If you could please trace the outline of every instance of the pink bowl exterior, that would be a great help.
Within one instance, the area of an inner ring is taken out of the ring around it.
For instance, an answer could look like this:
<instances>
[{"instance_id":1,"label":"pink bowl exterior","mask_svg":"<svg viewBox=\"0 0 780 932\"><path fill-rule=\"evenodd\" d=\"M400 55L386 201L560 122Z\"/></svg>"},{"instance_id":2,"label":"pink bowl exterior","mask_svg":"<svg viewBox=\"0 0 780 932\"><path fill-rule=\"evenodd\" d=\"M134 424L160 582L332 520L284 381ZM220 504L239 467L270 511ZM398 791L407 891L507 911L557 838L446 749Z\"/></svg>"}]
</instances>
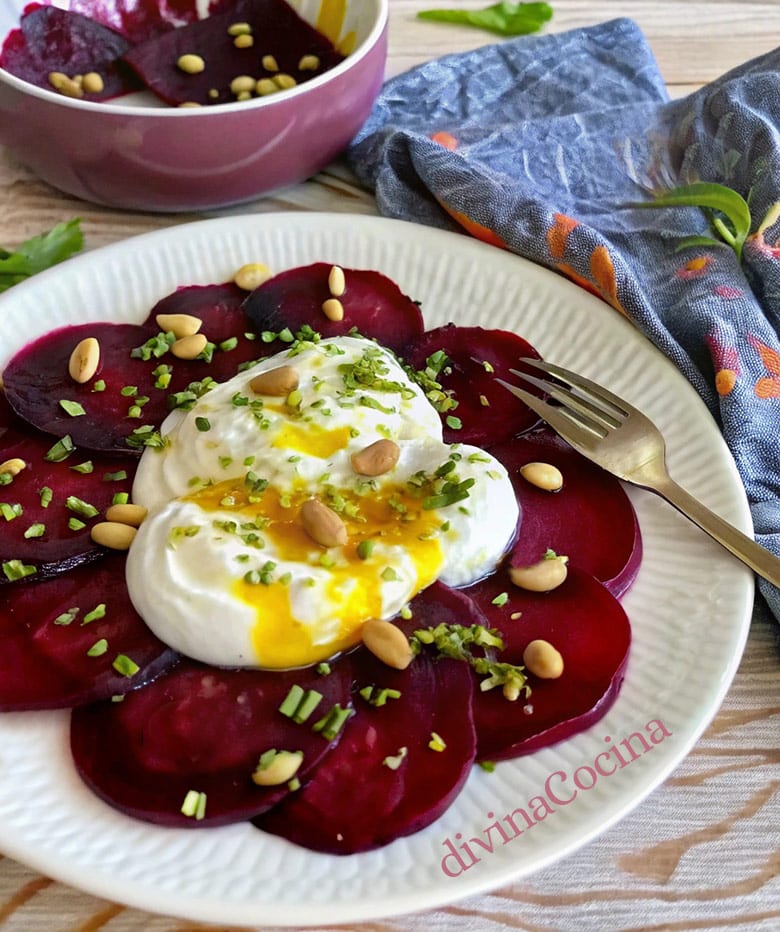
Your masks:
<instances>
[{"instance_id":1,"label":"pink bowl exterior","mask_svg":"<svg viewBox=\"0 0 780 932\"><path fill-rule=\"evenodd\" d=\"M322 84L264 101L262 106L169 113L159 110L117 112L116 107L102 113L98 104L87 109L62 105L55 99L25 93L9 83L0 82L0 140L17 158L54 187L88 201L118 208L159 212L206 210L244 202L306 179L325 167L346 147L366 119L382 85L387 52L387 24L378 42L350 67Z\"/></svg>"}]
</instances>

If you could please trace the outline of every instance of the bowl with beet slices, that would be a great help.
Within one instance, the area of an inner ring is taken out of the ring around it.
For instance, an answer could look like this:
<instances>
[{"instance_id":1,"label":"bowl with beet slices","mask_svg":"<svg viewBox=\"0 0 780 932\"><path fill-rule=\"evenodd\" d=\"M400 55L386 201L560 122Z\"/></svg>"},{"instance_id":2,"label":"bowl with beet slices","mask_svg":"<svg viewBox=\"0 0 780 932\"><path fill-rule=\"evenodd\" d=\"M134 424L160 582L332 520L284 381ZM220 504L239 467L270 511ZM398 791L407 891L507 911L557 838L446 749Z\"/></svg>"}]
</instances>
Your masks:
<instances>
[{"instance_id":1,"label":"bowl with beet slices","mask_svg":"<svg viewBox=\"0 0 780 932\"><path fill-rule=\"evenodd\" d=\"M208 16L199 20L197 0L164 5L141 0L38 2L0 0L0 142L48 184L82 199L116 208L162 212L206 210L249 201L314 175L343 151L367 117L383 81L387 50L388 0L212 0Z\"/></svg>"}]
</instances>

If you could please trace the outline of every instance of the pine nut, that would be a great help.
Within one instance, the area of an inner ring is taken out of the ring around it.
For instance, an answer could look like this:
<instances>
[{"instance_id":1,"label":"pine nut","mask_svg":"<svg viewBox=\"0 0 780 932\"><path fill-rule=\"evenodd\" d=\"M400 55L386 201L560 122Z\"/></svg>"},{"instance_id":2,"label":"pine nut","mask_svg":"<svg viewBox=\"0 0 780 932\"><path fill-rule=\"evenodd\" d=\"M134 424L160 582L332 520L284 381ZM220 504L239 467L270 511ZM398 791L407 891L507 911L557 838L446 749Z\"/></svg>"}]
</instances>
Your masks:
<instances>
[{"instance_id":1,"label":"pine nut","mask_svg":"<svg viewBox=\"0 0 780 932\"><path fill-rule=\"evenodd\" d=\"M545 491L557 491L561 489L563 485L563 478L562 474L558 468L551 464L540 462L532 462L526 464L520 468L520 474L529 483Z\"/></svg>"},{"instance_id":2,"label":"pine nut","mask_svg":"<svg viewBox=\"0 0 780 932\"><path fill-rule=\"evenodd\" d=\"M542 638L529 642L523 653L523 663L532 674L543 679L556 679L561 676L564 666L561 654L554 646Z\"/></svg>"},{"instance_id":3,"label":"pine nut","mask_svg":"<svg viewBox=\"0 0 780 932\"><path fill-rule=\"evenodd\" d=\"M127 524L111 521L96 523L91 530L91 537L94 542L107 548L120 551L129 549L137 532L136 528Z\"/></svg>"},{"instance_id":4,"label":"pine nut","mask_svg":"<svg viewBox=\"0 0 780 932\"><path fill-rule=\"evenodd\" d=\"M155 316L155 321L162 331L166 333L171 332L177 340L198 333L202 325L202 320L196 316L180 313L175 314L159 314Z\"/></svg>"},{"instance_id":5,"label":"pine nut","mask_svg":"<svg viewBox=\"0 0 780 932\"><path fill-rule=\"evenodd\" d=\"M228 27L227 32L231 37L235 37L247 34L251 34L252 28L250 24L246 22L235 22Z\"/></svg>"},{"instance_id":6,"label":"pine nut","mask_svg":"<svg viewBox=\"0 0 780 932\"><path fill-rule=\"evenodd\" d=\"M230 84L230 92L236 96L243 92L247 92L251 93L255 88L256 84L256 79L248 75L239 75L232 80Z\"/></svg>"},{"instance_id":7,"label":"pine nut","mask_svg":"<svg viewBox=\"0 0 780 932\"><path fill-rule=\"evenodd\" d=\"M303 761L303 752L299 751L293 752L284 750L275 752L267 764L260 763L252 775L252 779L255 784L261 786L276 786L287 782L295 776Z\"/></svg>"},{"instance_id":8,"label":"pine nut","mask_svg":"<svg viewBox=\"0 0 780 932\"><path fill-rule=\"evenodd\" d=\"M3 474L10 475L12 478L16 476L26 468L26 463L22 458L14 457L0 463L0 475Z\"/></svg>"},{"instance_id":9,"label":"pine nut","mask_svg":"<svg viewBox=\"0 0 780 932\"><path fill-rule=\"evenodd\" d=\"M327 548L345 545L348 538L346 526L338 514L323 503L316 499L308 499L302 506L300 512L301 520L305 531L315 542Z\"/></svg>"},{"instance_id":10,"label":"pine nut","mask_svg":"<svg viewBox=\"0 0 780 932\"><path fill-rule=\"evenodd\" d=\"M278 92L280 90L271 78L262 78L256 83L255 92L258 96L264 97Z\"/></svg>"},{"instance_id":11,"label":"pine nut","mask_svg":"<svg viewBox=\"0 0 780 932\"><path fill-rule=\"evenodd\" d=\"M236 36L233 41L234 46L239 49L244 49L253 47L254 43L254 39L252 35L247 33L243 33Z\"/></svg>"},{"instance_id":12,"label":"pine nut","mask_svg":"<svg viewBox=\"0 0 780 932\"><path fill-rule=\"evenodd\" d=\"M192 360L198 357L204 350L208 342L206 336L200 333L196 333L177 340L171 347L172 354L177 358L184 360Z\"/></svg>"},{"instance_id":13,"label":"pine nut","mask_svg":"<svg viewBox=\"0 0 780 932\"><path fill-rule=\"evenodd\" d=\"M74 98L79 98L83 97L84 93L80 83L61 72L51 72L48 76L49 84L56 90L66 96Z\"/></svg>"},{"instance_id":14,"label":"pine nut","mask_svg":"<svg viewBox=\"0 0 780 932\"><path fill-rule=\"evenodd\" d=\"M320 65L320 61L319 57L313 54L307 54L302 56L298 64L298 68L300 71L311 70L317 70Z\"/></svg>"},{"instance_id":15,"label":"pine nut","mask_svg":"<svg viewBox=\"0 0 780 932\"><path fill-rule=\"evenodd\" d=\"M377 619L370 619L362 625L362 636L363 642L367 649L385 664L395 669L402 670L407 668L413 659L412 647L401 629L391 622Z\"/></svg>"},{"instance_id":16,"label":"pine nut","mask_svg":"<svg viewBox=\"0 0 780 932\"><path fill-rule=\"evenodd\" d=\"M518 587L529 591L540 592L547 592L560 586L567 579L567 557L553 555L542 558L538 563L525 567L510 567L508 572L511 580Z\"/></svg>"},{"instance_id":17,"label":"pine nut","mask_svg":"<svg viewBox=\"0 0 780 932\"><path fill-rule=\"evenodd\" d=\"M351 455L351 464L353 469L357 474L370 477L382 475L392 470L397 463L400 455L400 446L392 440L382 438Z\"/></svg>"},{"instance_id":18,"label":"pine nut","mask_svg":"<svg viewBox=\"0 0 780 932\"><path fill-rule=\"evenodd\" d=\"M284 90L294 88L297 84L295 78L288 74L284 73L277 73L272 79L278 88Z\"/></svg>"},{"instance_id":19,"label":"pine nut","mask_svg":"<svg viewBox=\"0 0 780 932\"><path fill-rule=\"evenodd\" d=\"M243 290L248 291L252 291L261 285L271 277L271 271L267 265L260 263L247 263L239 268L235 274L233 280L236 285Z\"/></svg>"},{"instance_id":20,"label":"pine nut","mask_svg":"<svg viewBox=\"0 0 780 932\"><path fill-rule=\"evenodd\" d=\"M96 72L89 72L83 76L81 85L83 90L88 93L96 94L101 93L104 89L104 82L102 76Z\"/></svg>"},{"instance_id":21,"label":"pine nut","mask_svg":"<svg viewBox=\"0 0 780 932\"><path fill-rule=\"evenodd\" d=\"M330 320L334 322L340 322L344 317L344 309L340 299L333 297L335 298L330 298L323 302L322 306L322 310L325 316Z\"/></svg>"},{"instance_id":22,"label":"pine nut","mask_svg":"<svg viewBox=\"0 0 780 932\"><path fill-rule=\"evenodd\" d=\"M177 65L179 69L188 74L197 74L202 73L205 69L205 60L199 55L190 53L180 56L177 61Z\"/></svg>"},{"instance_id":23,"label":"pine nut","mask_svg":"<svg viewBox=\"0 0 780 932\"><path fill-rule=\"evenodd\" d=\"M270 54L267 54L262 57L261 62L262 67L267 71L272 72L279 72L279 67L277 61L274 56Z\"/></svg>"},{"instance_id":24,"label":"pine nut","mask_svg":"<svg viewBox=\"0 0 780 932\"><path fill-rule=\"evenodd\" d=\"M125 504L116 504L109 507L105 513L105 517L108 522L115 522L138 528L145 518L148 512L146 508L137 504L127 503Z\"/></svg>"},{"instance_id":25,"label":"pine nut","mask_svg":"<svg viewBox=\"0 0 780 932\"><path fill-rule=\"evenodd\" d=\"M343 270L340 266L333 266L330 271L328 279L328 285L330 293L334 298L340 298L344 293L346 289L345 274Z\"/></svg>"},{"instance_id":26,"label":"pine nut","mask_svg":"<svg viewBox=\"0 0 780 932\"><path fill-rule=\"evenodd\" d=\"M68 371L71 378L79 384L84 384L94 376L98 368L100 357L100 348L97 339L93 337L87 337L79 342L73 350L69 358Z\"/></svg>"},{"instance_id":27,"label":"pine nut","mask_svg":"<svg viewBox=\"0 0 780 932\"><path fill-rule=\"evenodd\" d=\"M297 371L293 366L283 365L258 374L249 383L250 389L257 394L278 397L285 397L297 388L299 383L299 376Z\"/></svg>"}]
</instances>

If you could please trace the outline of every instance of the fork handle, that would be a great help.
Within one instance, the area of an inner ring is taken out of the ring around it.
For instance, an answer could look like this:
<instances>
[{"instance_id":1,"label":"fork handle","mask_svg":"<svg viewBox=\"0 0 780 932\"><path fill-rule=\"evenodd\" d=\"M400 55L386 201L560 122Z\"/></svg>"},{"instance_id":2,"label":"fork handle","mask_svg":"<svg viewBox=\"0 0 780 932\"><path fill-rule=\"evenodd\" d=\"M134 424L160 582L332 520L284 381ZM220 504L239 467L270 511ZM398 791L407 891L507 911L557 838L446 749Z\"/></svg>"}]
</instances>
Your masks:
<instances>
[{"instance_id":1,"label":"fork handle","mask_svg":"<svg viewBox=\"0 0 780 932\"><path fill-rule=\"evenodd\" d=\"M774 585L780 587L780 559L772 553L713 512L670 478L666 478L654 484L652 489L663 497L679 511L741 561L762 577Z\"/></svg>"}]
</instances>

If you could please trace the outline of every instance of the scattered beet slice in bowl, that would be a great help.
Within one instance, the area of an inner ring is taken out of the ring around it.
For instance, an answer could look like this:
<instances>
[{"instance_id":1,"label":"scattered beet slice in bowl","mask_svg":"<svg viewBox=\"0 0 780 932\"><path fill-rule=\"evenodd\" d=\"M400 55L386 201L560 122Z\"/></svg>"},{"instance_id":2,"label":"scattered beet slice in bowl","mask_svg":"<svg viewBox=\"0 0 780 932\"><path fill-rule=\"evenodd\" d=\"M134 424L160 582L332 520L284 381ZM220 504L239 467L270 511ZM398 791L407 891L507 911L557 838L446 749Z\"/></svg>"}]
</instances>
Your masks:
<instances>
[{"instance_id":1,"label":"scattered beet slice in bowl","mask_svg":"<svg viewBox=\"0 0 780 932\"><path fill-rule=\"evenodd\" d=\"M323 304L333 297L328 282L332 266L326 263L316 263L308 266L291 269L278 274L250 293L245 302L246 311L257 332L278 333L286 329L296 333L306 326L326 337L342 336L355 329L364 336L374 339L397 353L402 353L410 342L419 338L423 331L423 320L419 305L403 293L395 282L378 272L371 270L344 269L345 289L338 299L343 309L343 319L331 321L323 311Z\"/></svg>"},{"instance_id":2,"label":"scattered beet slice in bowl","mask_svg":"<svg viewBox=\"0 0 780 932\"><path fill-rule=\"evenodd\" d=\"M81 567L50 580L4 589L0 616L0 711L70 707L121 695L146 683L173 663L177 655L153 635L131 604L124 580L124 554L109 555L97 564Z\"/></svg>"},{"instance_id":3,"label":"scattered beet slice in bowl","mask_svg":"<svg viewBox=\"0 0 780 932\"><path fill-rule=\"evenodd\" d=\"M91 100L107 100L140 88L140 82L130 69L119 60L130 47L128 40L114 30L85 15L51 6L34 6L21 17L20 27L9 34L0 53L0 65L10 73L30 83L49 90L54 89L48 75L57 72L71 79L77 75L98 74L101 80L94 90L82 86L80 94L75 84L69 86L71 96L81 96Z\"/></svg>"},{"instance_id":4,"label":"scattered beet slice in bowl","mask_svg":"<svg viewBox=\"0 0 780 932\"><path fill-rule=\"evenodd\" d=\"M517 379L509 372L509 368L524 369L518 360L523 356L539 358L538 352L525 340L510 331L460 326L451 323L425 332L407 351L406 360L415 370L438 382L441 388L457 405L442 411L444 440L449 443L461 442L483 447L504 441L538 423L538 416L523 402L511 395L496 379L502 378L511 382Z\"/></svg>"},{"instance_id":5,"label":"scattered beet slice in bowl","mask_svg":"<svg viewBox=\"0 0 780 932\"><path fill-rule=\"evenodd\" d=\"M445 811L463 786L475 757L470 705L470 669L459 661L418 656L405 671L393 670L362 648L350 657L356 681L355 715L346 725L341 741L302 788L253 823L260 828L317 851L344 855L372 849L426 827Z\"/></svg>"},{"instance_id":6,"label":"scattered beet slice in bowl","mask_svg":"<svg viewBox=\"0 0 780 932\"><path fill-rule=\"evenodd\" d=\"M311 670L276 672L219 669L184 660L141 690L129 693L121 703L98 703L73 710L71 729L71 748L78 773L99 797L131 816L161 825L181 827L213 826L244 820L262 813L292 791L286 782L277 786L258 786L252 779L262 755L271 750L303 753L303 760L296 775L303 783L342 735L312 728L333 709L347 709L350 701L350 666L335 664L330 675L322 676ZM304 703L317 692L322 699L301 723L279 710L291 694L295 699L299 692ZM197 802L191 811L184 800Z\"/></svg>"},{"instance_id":7,"label":"scattered beet slice in bowl","mask_svg":"<svg viewBox=\"0 0 780 932\"><path fill-rule=\"evenodd\" d=\"M227 12L218 12L135 45L124 57L124 61L134 70L147 88L172 106L192 102L204 105L237 101L237 95L231 91L231 83L238 74L271 81L282 73L300 84L331 68L343 59L331 42L300 17L285 0L238 0ZM248 24L253 43L242 48L234 43L235 35L228 31L236 23ZM194 69L179 66L178 62L183 55L197 55L206 67ZM274 65L261 63L269 55L274 57ZM283 84L275 84L275 90L282 90Z\"/></svg>"},{"instance_id":8,"label":"scattered beet slice in bowl","mask_svg":"<svg viewBox=\"0 0 780 932\"><path fill-rule=\"evenodd\" d=\"M0 520L2 527L0 538L0 586L20 579L35 580L59 574L78 565L101 557L105 551L91 540L90 530L118 495L129 495L137 461L134 457L111 457L71 448L65 442L28 430L27 425L18 423L0 436L0 463L5 467L0 472Z\"/></svg>"},{"instance_id":9,"label":"scattered beet slice in bowl","mask_svg":"<svg viewBox=\"0 0 780 932\"><path fill-rule=\"evenodd\" d=\"M542 559L548 550L568 556L570 566L576 566L595 576L616 596L622 595L634 580L641 561L642 550L640 529L633 506L619 481L575 451L548 428L542 427L512 440L490 448L490 452L508 469L523 516L521 530L508 558L512 566L530 566ZM529 463L542 463L556 467L564 478L560 491L545 491L521 476L520 469Z\"/></svg>"},{"instance_id":10,"label":"scattered beet slice in bowl","mask_svg":"<svg viewBox=\"0 0 780 932\"><path fill-rule=\"evenodd\" d=\"M504 646L497 660L522 665L524 649L532 640L547 640L563 657L564 671L558 679L542 679L529 673L530 697L508 701L499 687L482 692L477 684L474 699L474 717L478 740L478 760L500 760L535 751L582 731L603 717L618 695L628 658L631 636L629 621L619 601L592 576L574 568L561 586L547 593L526 592L514 585L503 570L465 590L489 619L490 626L501 632Z\"/></svg>"}]
</instances>

